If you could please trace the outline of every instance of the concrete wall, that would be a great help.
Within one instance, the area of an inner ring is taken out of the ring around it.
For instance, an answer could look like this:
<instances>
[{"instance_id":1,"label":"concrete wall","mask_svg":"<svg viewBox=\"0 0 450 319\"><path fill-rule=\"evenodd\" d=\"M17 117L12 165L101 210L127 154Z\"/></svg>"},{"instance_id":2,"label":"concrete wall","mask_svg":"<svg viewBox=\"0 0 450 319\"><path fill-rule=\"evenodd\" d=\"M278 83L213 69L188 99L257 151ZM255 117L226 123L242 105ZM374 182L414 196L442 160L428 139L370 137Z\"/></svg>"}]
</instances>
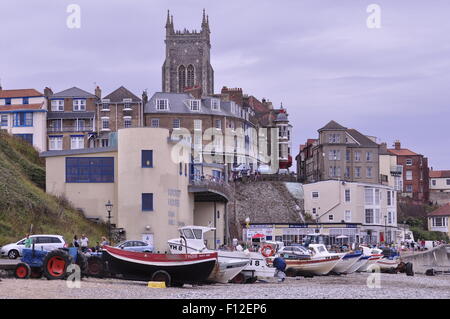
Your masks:
<instances>
[{"instance_id":1,"label":"concrete wall","mask_svg":"<svg viewBox=\"0 0 450 319\"><path fill-rule=\"evenodd\" d=\"M119 216L117 226L127 229L127 239L141 239L144 233L153 234L155 250L167 251L167 240L178 236L178 226L193 224L193 195L188 193L189 176L179 175L179 165L171 156L172 145L167 142L168 130L153 128L128 128L119 130L118 139L118 171L119 181L118 186ZM141 168L141 150L153 150L153 168ZM142 211L142 193L153 193L153 211Z\"/></svg>"},{"instance_id":2,"label":"concrete wall","mask_svg":"<svg viewBox=\"0 0 450 319\"><path fill-rule=\"evenodd\" d=\"M450 203L450 193L448 192L436 192L432 191L434 192L430 192L430 201L433 203L437 203L437 205L442 206L447 204Z\"/></svg>"},{"instance_id":3,"label":"concrete wall","mask_svg":"<svg viewBox=\"0 0 450 319\"><path fill-rule=\"evenodd\" d=\"M99 218L104 221L107 221L107 214L105 204L109 200L114 204L112 212L112 218L111 223L117 223L117 195L116 191L117 185L117 171L118 165L116 152L105 152L103 153L71 155L69 157L114 157L115 167L115 183L66 183L66 161L64 156L50 157L46 157L46 191L51 194L58 196L63 195L72 203L74 207L82 209L86 217L93 218Z\"/></svg>"},{"instance_id":4,"label":"concrete wall","mask_svg":"<svg viewBox=\"0 0 450 319\"><path fill-rule=\"evenodd\" d=\"M412 262L414 271L418 273L425 273L427 269L433 268L436 270L440 270L440 267L447 267L446 271L450 266L450 260L449 260L446 246L442 245L431 250L423 252L419 252L401 257L403 262Z\"/></svg>"},{"instance_id":5,"label":"concrete wall","mask_svg":"<svg viewBox=\"0 0 450 319\"><path fill-rule=\"evenodd\" d=\"M225 214L225 204L220 202L216 202L216 216L214 216L214 202L196 202L194 210L194 225L215 227L216 229L216 248L225 243L224 242ZM215 232L211 231L205 234L205 238L207 241L207 245L210 249L214 249L214 233ZM214 226L214 218L217 224Z\"/></svg>"}]
</instances>

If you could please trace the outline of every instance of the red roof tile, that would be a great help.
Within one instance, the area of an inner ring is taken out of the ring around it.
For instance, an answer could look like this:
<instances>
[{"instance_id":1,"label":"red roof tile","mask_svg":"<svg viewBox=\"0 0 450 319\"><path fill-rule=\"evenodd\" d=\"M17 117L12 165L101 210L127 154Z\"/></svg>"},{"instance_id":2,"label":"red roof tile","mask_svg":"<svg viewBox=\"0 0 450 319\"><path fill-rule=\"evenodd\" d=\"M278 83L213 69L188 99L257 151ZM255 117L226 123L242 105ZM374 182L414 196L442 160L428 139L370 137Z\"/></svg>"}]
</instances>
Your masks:
<instances>
[{"instance_id":1,"label":"red roof tile","mask_svg":"<svg viewBox=\"0 0 450 319\"><path fill-rule=\"evenodd\" d=\"M435 171L431 171L430 169L429 173L429 177L432 178L450 178L450 170Z\"/></svg>"},{"instance_id":2,"label":"red roof tile","mask_svg":"<svg viewBox=\"0 0 450 319\"><path fill-rule=\"evenodd\" d=\"M11 98L30 97L36 97L43 96L43 94L38 91L34 89L16 89L12 90L0 90L0 98Z\"/></svg>"},{"instance_id":3,"label":"red roof tile","mask_svg":"<svg viewBox=\"0 0 450 319\"><path fill-rule=\"evenodd\" d=\"M416 156L421 155L416 153L408 149L388 149L389 152L395 155L400 156Z\"/></svg>"},{"instance_id":4,"label":"red roof tile","mask_svg":"<svg viewBox=\"0 0 450 319\"><path fill-rule=\"evenodd\" d=\"M428 214L427 216L450 216L450 203L449 203L445 205Z\"/></svg>"},{"instance_id":5,"label":"red roof tile","mask_svg":"<svg viewBox=\"0 0 450 319\"><path fill-rule=\"evenodd\" d=\"M0 112L2 111L6 111L25 110L40 110L42 107L43 103L39 103L41 104L22 104L4 105L0 105Z\"/></svg>"}]
</instances>

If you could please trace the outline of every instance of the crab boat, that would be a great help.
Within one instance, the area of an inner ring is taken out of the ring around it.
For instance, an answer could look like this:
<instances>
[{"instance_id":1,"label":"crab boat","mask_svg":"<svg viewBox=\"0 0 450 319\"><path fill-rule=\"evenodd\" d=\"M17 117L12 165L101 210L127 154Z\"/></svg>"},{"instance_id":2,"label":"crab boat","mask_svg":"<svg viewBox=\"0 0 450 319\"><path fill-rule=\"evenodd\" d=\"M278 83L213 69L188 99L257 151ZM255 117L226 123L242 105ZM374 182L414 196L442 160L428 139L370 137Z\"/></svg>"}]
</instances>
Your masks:
<instances>
[{"instance_id":1,"label":"crab boat","mask_svg":"<svg viewBox=\"0 0 450 319\"><path fill-rule=\"evenodd\" d=\"M143 281L164 281L167 286L180 286L185 283L194 284L205 282L215 267L217 260L217 253L213 252L198 254L155 254L151 253L127 251L109 246L105 246L102 254L102 258L106 266L107 272L113 277L119 277L125 279Z\"/></svg>"},{"instance_id":2,"label":"crab boat","mask_svg":"<svg viewBox=\"0 0 450 319\"><path fill-rule=\"evenodd\" d=\"M371 248L363 246L361 246L363 250L363 254L368 257L367 262L361 265L362 266L356 270L359 272L365 272L370 270L371 266L375 264L385 256L382 254L382 250L377 248Z\"/></svg>"},{"instance_id":3,"label":"crab boat","mask_svg":"<svg viewBox=\"0 0 450 319\"><path fill-rule=\"evenodd\" d=\"M171 253L176 254L184 253L189 254L196 254L210 252L216 252L218 255L218 261L215 269L211 274L208 279L213 282L224 283L231 281L235 283L254 282L259 278L269 278L274 277L275 269L267 264L265 257L260 252L232 251L228 251L220 250L216 251L210 250L205 246L204 238L204 234L216 228L200 226L187 226L179 228L180 238L171 239L167 242Z\"/></svg>"},{"instance_id":4,"label":"crab boat","mask_svg":"<svg viewBox=\"0 0 450 319\"><path fill-rule=\"evenodd\" d=\"M351 266L345 271L346 274L350 274L356 272L358 269L363 267L368 261L370 257L370 256L361 255L359 259Z\"/></svg>"}]
</instances>

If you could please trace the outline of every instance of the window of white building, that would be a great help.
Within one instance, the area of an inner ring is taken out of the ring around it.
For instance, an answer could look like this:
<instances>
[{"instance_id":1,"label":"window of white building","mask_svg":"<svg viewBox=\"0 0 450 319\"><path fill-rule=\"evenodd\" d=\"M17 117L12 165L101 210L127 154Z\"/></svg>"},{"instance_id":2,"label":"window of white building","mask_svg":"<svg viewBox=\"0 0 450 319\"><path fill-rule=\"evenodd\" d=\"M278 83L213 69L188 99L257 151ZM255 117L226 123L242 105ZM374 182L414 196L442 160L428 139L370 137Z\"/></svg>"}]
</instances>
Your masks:
<instances>
[{"instance_id":1,"label":"window of white building","mask_svg":"<svg viewBox=\"0 0 450 319\"><path fill-rule=\"evenodd\" d=\"M351 222L351 212L350 210L346 210L345 212L345 216L344 219L345 217L345 222Z\"/></svg>"}]
</instances>

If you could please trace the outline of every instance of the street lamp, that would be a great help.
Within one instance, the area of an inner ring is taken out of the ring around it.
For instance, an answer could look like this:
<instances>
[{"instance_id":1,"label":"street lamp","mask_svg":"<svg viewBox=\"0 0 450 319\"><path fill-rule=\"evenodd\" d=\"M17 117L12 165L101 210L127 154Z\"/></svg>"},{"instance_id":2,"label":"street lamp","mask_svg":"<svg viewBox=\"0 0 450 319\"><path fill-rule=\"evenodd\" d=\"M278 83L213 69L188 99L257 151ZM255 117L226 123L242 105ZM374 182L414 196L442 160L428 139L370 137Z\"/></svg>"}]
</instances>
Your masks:
<instances>
[{"instance_id":1,"label":"street lamp","mask_svg":"<svg viewBox=\"0 0 450 319\"><path fill-rule=\"evenodd\" d=\"M384 239L384 243L387 244L387 215L384 215L385 224L385 228L384 237L385 237Z\"/></svg>"},{"instance_id":2,"label":"street lamp","mask_svg":"<svg viewBox=\"0 0 450 319\"><path fill-rule=\"evenodd\" d=\"M108 201L105 205L106 209L108 213L108 217L107 215L108 221L108 229L109 235L108 235L110 243L110 245L112 245L111 230L111 217L112 219L111 213L113 205L110 201L109 199Z\"/></svg>"},{"instance_id":3,"label":"street lamp","mask_svg":"<svg viewBox=\"0 0 450 319\"><path fill-rule=\"evenodd\" d=\"M250 225L250 218L248 217L246 217L245 221L246 225L247 231L246 230L247 241L249 241L249 230L248 232ZM250 244L249 245L250 247Z\"/></svg>"}]
</instances>

